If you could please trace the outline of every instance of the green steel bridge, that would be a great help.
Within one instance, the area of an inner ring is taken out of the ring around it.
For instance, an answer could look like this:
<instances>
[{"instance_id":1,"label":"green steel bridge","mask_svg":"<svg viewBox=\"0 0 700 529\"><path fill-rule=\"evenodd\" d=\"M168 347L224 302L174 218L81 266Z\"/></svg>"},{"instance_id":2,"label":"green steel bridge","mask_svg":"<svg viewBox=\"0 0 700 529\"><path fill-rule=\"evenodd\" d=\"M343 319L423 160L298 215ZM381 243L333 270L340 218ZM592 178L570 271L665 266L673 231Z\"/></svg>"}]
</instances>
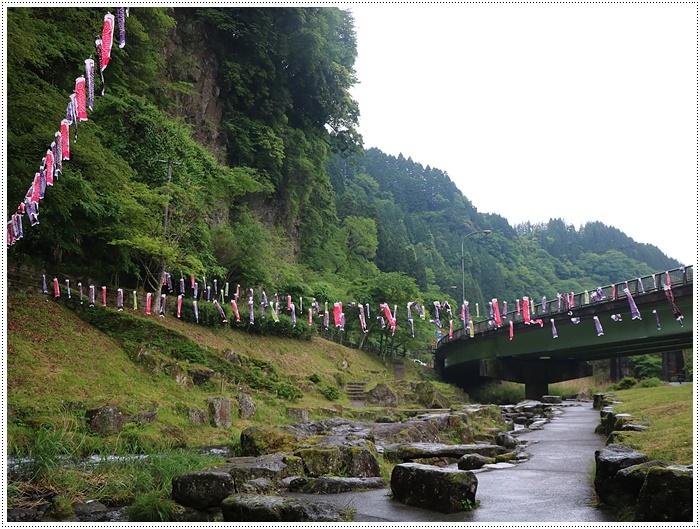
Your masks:
<instances>
[{"instance_id":1,"label":"green steel bridge","mask_svg":"<svg viewBox=\"0 0 700 529\"><path fill-rule=\"evenodd\" d=\"M497 327L493 318L475 323L473 337L467 327L453 332L453 337L445 336L439 341L434 352L436 370L442 378L464 388L474 385L483 377L525 383L526 398L537 399L548 393L548 384L592 375L592 369L588 361L646 354L675 352L693 347L693 267L681 268L659 273L574 295L572 304L568 306L556 299L543 303L535 301L535 309L527 325L522 312L511 311L501 316L501 326ZM629 291L641 317L634 319L625 289ZM683 317L678 320L665 286L670 283L674 305ZM597 328L594 316L598 319L603 333Z\"/></svg>"}]
</instances>

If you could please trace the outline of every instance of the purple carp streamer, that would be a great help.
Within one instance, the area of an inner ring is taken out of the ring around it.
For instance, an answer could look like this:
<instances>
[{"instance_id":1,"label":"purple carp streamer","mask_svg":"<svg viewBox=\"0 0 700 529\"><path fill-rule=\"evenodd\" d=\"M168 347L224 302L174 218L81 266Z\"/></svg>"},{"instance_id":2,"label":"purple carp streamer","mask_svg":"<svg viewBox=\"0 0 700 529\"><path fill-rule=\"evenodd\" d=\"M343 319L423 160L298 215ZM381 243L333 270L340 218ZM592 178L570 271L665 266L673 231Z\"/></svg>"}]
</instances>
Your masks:
<instances>
[{"instance_id":1,"label":"purple carp streamer","mask_svg":"<svg viewBox=\"0 0 700 529\"><path fill-rule=\"evenodd\" d=\"M214 300L213 303L216 307L219 313L222 320L222 323L227 323L227 321L225 313L218 301Z\"/></svg>"},{"instance_id":2,"label":"purple carp streamer","mask_svg":"<svg viewBox=\"0 0 700 529\"><path fill-rule=\"evenodd\" d=\"M653 313L655 317L657 330L659 331L661 330L661 326L658 314L656 310L654 308Z\"/></svg>"},{"instance_id":3,"label":"purple carp streamer","mask_svg":"<svg viewBox=\"0 0 700 529\"><path fill-rule=\"evenodd\" d=\"M552 319L550 319L551 325L552 335L553 339L554 339L558 338L558 334L555 323L555 321L552 317Z\"/></svg>"},{"instance_id":4,"label":"purple carp streamer","mask_svg":"<svg viewBox=\"0 0 700 529\"><path fill-rule=\"evenodd\" d=\"M593 319L595 324L597 335L597 336L601 336L604 335L604 332L601 324L599 320L598 316L594 316Z\"/></svg>"},{"instance_id":5,"label":"purple carp streamer","mask_svg":"<svg viewBox=\"0 0 700 529\"><path fill-rule=\"evenodd\" d=\"M92 112L94 104L95 86L95 77L94 79L95 70L94 59L89 58L84 61L85 63L85 69L87 108Z\"/></svg>"},{"instance_id":6,"label":"purple carp streamer","mask_svg":"<svg viewBox=\"0 0 700 529\"><path fill-rule=\"evenodd\" d=\"M292 324L295 328L297 323L296 314L296 307L294 303L290 301L290 306L289 310L291 311L291 313ZM342 322L341 325L341 330L343 330L344 322ZM344 317L344 315L340 315L342 316L341 321Z\"/></svg>"},{"instance_id":7,"label":"purple carp streamer","mask_svg":"<svg viewBox=\"0 0 700 529\"><path fill-rule=\"evenodd\" d=\"M624 288L623 291L629 303L630 308L632 315L632 320L637 319L641 320L642 319L641 315L631 294L628 288Z\"/></svg>"},{"instance_id":8,"label":"purple carp streamer","mask_svg":"<svg viewBox=\"0 0 700 529\"><path fill-rule=\"evenodd\" d=\"M365 318L364 307L361 303L358 306L359 311L359 315L361 327L363 333L367 333L368 331ZM311 325L311 310L310 308L309 317L310 323Z\"/></svg>"},{"instance_id":9,"label":"purple carp streamer","mask_svg":"<svg viewBox=\"0 0 700 529\"><path fill-rule=\"evenodd\" d=\"M415 309L421 319L425 319L425 315L422 307L419 302L407 302L407 313L408 319L411 329L411 336L415 338L414 322L412 316L412 309ZM369 304L367 304L367 308L369 308ZM368 312L369 315L369 309Z\"/></svg>"}]
</instances>

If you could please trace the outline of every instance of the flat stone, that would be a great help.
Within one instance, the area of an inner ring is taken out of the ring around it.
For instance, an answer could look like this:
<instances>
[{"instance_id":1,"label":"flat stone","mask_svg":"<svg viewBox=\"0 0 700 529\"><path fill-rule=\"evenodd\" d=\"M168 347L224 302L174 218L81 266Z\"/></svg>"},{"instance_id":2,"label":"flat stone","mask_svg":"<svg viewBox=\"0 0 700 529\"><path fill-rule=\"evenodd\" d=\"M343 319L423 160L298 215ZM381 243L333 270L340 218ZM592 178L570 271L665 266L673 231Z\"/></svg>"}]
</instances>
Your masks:
<instances>
[{"instance_id":1,"label":"flat stone","mask_svg":"<svg viewBox=\"0 0 700 529\"><path fill-rule=\"evenodd\" d=\"M451 445L436 443L401 443L403 444L386 445L384 451L384 458L396 461L411 461L417 459L423 459L437 457L446 457L458 459L465 455L470 453L479 454L486 457L495 457L508 451L503 447L498 445L488 444L459 444Z\"/></svg>"},{"instance_id":2,"label":"flat stone","mask_svg":"<svg viewBox=\"0 0 700 529\"><path fill-rule=\"evenodd\" d=\"M343 509L326 502L318 502L308 503L296 499L277 496L266 496L255 494L234 494L224 499L221 504L221 508L225 522L251 523L270 522L344 522Z\"/></svg>"},{"instance_id":3,"label":"flat stone","mask_svg":"<svg viewBox=\"0 0 700 529\"><path fill-rule=\"evenodd\" d=\"M382 488L386 486L384 479L380 477L357 478L355 477L333 477L303 478L304 477L295 479L290 482L288 487L291 492L300 492L312 494L333 494Z\"/></svg>"}]
</instances>

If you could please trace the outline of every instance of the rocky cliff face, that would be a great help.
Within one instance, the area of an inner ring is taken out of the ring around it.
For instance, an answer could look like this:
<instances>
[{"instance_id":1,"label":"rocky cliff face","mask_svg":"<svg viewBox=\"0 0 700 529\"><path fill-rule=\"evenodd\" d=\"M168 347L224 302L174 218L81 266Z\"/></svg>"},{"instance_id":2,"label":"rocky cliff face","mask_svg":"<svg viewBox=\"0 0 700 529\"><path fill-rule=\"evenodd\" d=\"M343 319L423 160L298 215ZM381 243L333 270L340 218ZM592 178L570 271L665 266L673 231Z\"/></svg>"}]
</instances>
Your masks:
<instances>
[{"instance_id":1,"label":"rocky cliff face","mask_svg":"<svg viewBox=\"0 0 700 529\"><path fill-rule=\"evenodd\" d=\"M164 52L167 74L172 86L175 104L170 111L175 116L182 117L187 124L191 125L194 139L206 147L220 162L224 162L226 157L226 136L222 132L222 124L224 105L219 98L221 91L218 85L219 59L214 50L213 35L207 31L201 23L195 21L191 9L176 9L173 16L177 19L177 26L172 30Z\"/></svg>"}]
</instances>

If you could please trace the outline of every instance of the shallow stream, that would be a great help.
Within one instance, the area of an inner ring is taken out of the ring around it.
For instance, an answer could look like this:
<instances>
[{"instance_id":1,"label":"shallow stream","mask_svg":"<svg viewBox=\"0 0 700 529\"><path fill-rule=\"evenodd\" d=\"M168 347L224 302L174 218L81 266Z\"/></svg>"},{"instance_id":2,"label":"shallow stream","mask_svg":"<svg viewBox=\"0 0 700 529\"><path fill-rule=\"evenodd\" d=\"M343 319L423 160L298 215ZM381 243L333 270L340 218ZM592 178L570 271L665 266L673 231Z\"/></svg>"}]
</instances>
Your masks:
<instances>
[{"instance_id":1,"label":"shallow stream","mask_svg":"<svg viewBox=\"0 0 700 529\"><path fill-rule=\"evenodd\" d=\"M555 417L541 429L520 434L517 438L528 442L525 451L529 457L522 462L512 465L504 465L477 473L478 485L476 497L480 505L471 512L446 514L405 505L392 499L389 488L365 492L320 496L291 493L285 495L316 501L322 500L353 508L356 512L354 521L359 522L561 522L569 523L588 522L614 522L612 518L594 505L595 497L593 486L594 452L604 446L604 438L594 432L601 416L593 409L591 403L567 402L561 408L563 412Z\"/></svg>"}]
</instances>

